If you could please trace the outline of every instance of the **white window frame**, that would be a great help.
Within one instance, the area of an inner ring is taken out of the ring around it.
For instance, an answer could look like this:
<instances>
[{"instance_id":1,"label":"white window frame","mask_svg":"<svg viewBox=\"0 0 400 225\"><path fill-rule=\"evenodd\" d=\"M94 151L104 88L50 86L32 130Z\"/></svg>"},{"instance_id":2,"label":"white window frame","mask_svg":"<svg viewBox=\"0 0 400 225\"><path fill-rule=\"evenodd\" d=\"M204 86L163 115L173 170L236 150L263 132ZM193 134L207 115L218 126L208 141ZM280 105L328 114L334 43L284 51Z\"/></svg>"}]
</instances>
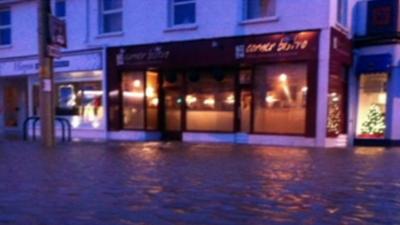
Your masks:
<instances>
[{"instance_id":1,"label":"white window frame","mask_svg":"<svg viewBox=\"0 0 400 225\"><path fill-rule=\"evenodd\" d=\"M103 34L110 34L123 32L123 0L121 4L122 4L120 8L116 9L106 10L104 10L104 0L99 0L99 17L100 25L99 30L100 35ZM122 27L121 25L121 30L115 31L106 32L104 29L104 16L107 15L116 14L119 13L121 14L121 20Z\"/></svg>"},{"instance_id":2,"label":"white window frame","mask_svg":"<svg viewBox=\"0 0 400 225\"><path fill-rule=\"evenodd\" d=\"M170 0L169 3L170 6L169 24L170 27L183 26L193 25L197 23L197 7L196 0L188 0L184 2L175 2L175 0ZM194 18L194 22L192 23L180 24L176 24L175 21L175 7L181 5L187 5L189 4L194 4L195 8Z\"/></svg>"},{"instance_id":3,"label":"white window frame","mask_svg":"<svg viewBox=\"0 0 400 225\"><path fill-rule=\"evenodd\" d=\"M337 23L342 26L344 27L348 27L348 4L349 4L348 0L338 0L337 3Z\"/></svg>"},{"instance_id":4,"label":"white window frame","mask_svg":"<svg viewBox=\"0 0 400 225\"><path fill-rule=\"evenodd\" d=\"M269 20L273 21L277 19L276 13L277 5L277 0L272 0L270 1L275 1L274 4L274 14L272 15L264 16L253 18L249 18L248 11L248 0L243 0L242 5L243 3L242 20L245 21L254 21L252 20L259 21L271 21Z\"/></svg>"},{"instance_id":5,"label":"white window frame","mask_svg":"<svg viewBox=\"0 0 400 225\"><path fill-rule=\"evenodd\" d=\"M10 43L5 44L1 43L0 42L0 46L7 46L12 44L12 20L11 16L12 18L11 9L9 8L0 8L0 12L7 12L7 10L10 14L10 23L7 25L0 25L0 30L5 30L9 29L10 31Z\"/></svg>"},{"instance_id":6,"label":"white window frame","mask_svg":"<svg viewBox=\"0 0 400 225\"><path fill-rule=\"evenodd\" d=\"M67 4L66 0L54 0L53 3L53 13L54 11L53 15L62 20L65 20L67 16ZM56 16L56 11L57 7L56 6L58 2L64 2L65 8L65 13L64 17L59 17L57 14Z\"/></svg>"}]
</instances>

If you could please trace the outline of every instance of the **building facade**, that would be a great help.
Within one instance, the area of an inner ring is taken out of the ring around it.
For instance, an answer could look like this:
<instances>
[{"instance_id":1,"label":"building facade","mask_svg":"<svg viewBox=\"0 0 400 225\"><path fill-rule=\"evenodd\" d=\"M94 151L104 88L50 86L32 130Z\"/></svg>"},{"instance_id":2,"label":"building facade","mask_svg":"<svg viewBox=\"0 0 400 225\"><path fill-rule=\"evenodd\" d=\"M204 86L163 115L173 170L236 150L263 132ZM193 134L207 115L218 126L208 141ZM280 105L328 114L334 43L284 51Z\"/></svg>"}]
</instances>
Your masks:
<instances>
[{"instance_id":1,"label":"building facade","mask_svg":"<svg viewBox=\"0 0 400 225\"><path fill-rule=\"evenodd\" d=\"M353 26L352 13L357 1L345 0L234 0L209 1L205 0L156 0L152 2L120 0L54 0L53 12L67 22L68 46L61 58L55 60L57 115L68 118L74 127L73 136L84 138L101 138L123 140L141 140L179 139L185 141L229 142L303 146L342 146L352 142L347 120L349 113L348 74L351 70L352 56L351 35ZM37 114L37 109L40 104L37 97L37 44L36 23L37 7L35 1L0 1L0 97L3 103L0 107L0 132L19 131L25 117Z\"/></svg>"}]
</instances>

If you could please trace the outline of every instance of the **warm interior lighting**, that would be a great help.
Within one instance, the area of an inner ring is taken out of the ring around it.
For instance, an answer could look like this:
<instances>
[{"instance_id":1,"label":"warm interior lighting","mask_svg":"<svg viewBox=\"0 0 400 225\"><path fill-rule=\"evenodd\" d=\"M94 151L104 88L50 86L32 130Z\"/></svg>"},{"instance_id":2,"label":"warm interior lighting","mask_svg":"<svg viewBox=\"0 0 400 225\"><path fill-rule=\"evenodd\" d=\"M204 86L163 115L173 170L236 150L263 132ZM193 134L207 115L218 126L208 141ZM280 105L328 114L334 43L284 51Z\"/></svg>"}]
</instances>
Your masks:
<instances>
[{"instance_id":1,"label":"warm interior lighting","mask_svg":"<svg viewBox=\"0 0 400 225\"><path fill-rule=\"evenodd\" d=\"M308 91L308 87L307 86L303 86L305 87L302 87L301 91L305 93L306 92Z\"/></svg>"},{"instance_id":2,"label":"warm interior lighting","mask_svg":"<svg viewBox=\"0 0 400 225\"><path fill-rule=\"evenodd\" d=\"M149 97L154 97L155 95L155 91L153 87L148 87L146 90L146 96Z\"/></svg>"},{"instance_id":3,"label":"warm interior lighting","mask_svg":"<svg viewBox=\"0 0 400 225\"><path fill-rule=\"evenodd\" d=\"M100 122L97 120L96 120L92 122L92 127L95 128L99 128L100 126Z\"/></svg>"},{"instance_id":4,"label":"warm interior lighting","mask_svg":"<svg viewBox=\"0 0 400 225\"><path fill-rule=\"evenodd\" d=\"M197 102L197 98L192 95L187 95L186 98L186 102L189 106L190 105L194 103Z\"/></svg>"},{"instance_id":5,"label":"warm interior lighting","mask_svg":"<svg viewBox=\"0 0 400 225\"><path fill-rule=\"evenodd\" d=\"M283 75L282 73L279 77L279 81L283 83L287 82L287 75L283 73Z\"/></svg>"},{"instance_id":6,"label":"warm interior lighting","mask_svg":"<svg viewBox=\"0 0 400 225\"><path fill-rule=\"evenodd\" d=\"M159 99L157 98L155 98L150 101L150 106L158 106L159 102Z\"/></svg>"},{"instance_id":7,"label":"warm interior lighting","mask_svg":"<svg viewBox=\"0 0 400 225\"><path fill-rule=\"evenodd\" d=\"M141 81L140 80L137 80L133 81L133 86L136 88L140 88L141 86Z\"/></svg>"},{"instance_id":8,"label":"warm interior lighting","mask_svg":"<svg viewBox=\"0 0 400 225\"><path fill-rule=\"evenodd\" d=\"M204 105L210 106L213 107L215 106L215 99L211 97L209 98L208 98L203 101Z\"/></svg>"},{"instance_id":9,"label":"warm interior lighting","mask_svg":"<svg viewBox=\"0 0 400 225\"><path fill-rule=\"evenodd\" d=\"M387 100L387 94L385 93L379 93L378 98L378 103L381 104L386 104Z\"/></svg>"},{"instance_id":10,"label":"warm interior lighting","mask_svg":"<svg viewBox=\"0 0 400 225\"><path fill-rule=\"evenodd\" d=\"M232 94L230 95L226 98L225 103L230 104L234 104L235 100L234 95Z\"/></svg>"},{"instance_id":11,"label":"warm interior lighting","mask_svg":"<svg viewBox=\"0 0 400 225\"><path fill-rule=\"evenodd\" d=\"M81 118L78 116L73 116L71 120L71 124L73 128L78 128L80 126L81 122Z\"/></svg>"}]
</instances>

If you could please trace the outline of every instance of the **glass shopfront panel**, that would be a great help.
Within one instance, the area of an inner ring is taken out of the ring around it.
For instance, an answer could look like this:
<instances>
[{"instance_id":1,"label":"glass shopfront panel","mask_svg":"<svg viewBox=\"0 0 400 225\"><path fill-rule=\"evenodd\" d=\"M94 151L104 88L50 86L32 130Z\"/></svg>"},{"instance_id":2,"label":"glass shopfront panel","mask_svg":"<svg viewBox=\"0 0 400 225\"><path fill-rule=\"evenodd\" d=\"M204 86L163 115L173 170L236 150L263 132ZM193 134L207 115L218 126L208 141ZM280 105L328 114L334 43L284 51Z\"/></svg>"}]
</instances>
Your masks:
<instances>
[{"instance_id":1,"label":"glass shopfront panel","mask_svg":"<svg viewBox=\"0 0 400 225\"><path fill-rule=\"evenodd\" d=\"M383 138L385 131L386 127L385 122L385 118L387 99L387 91L388 73L375 73L373 74L363 74L360 76L359 91L359 99L357 129L357 136L361 138Z\"/></svg>"},{"instance_id":2,"label":"glass shopfront panel","mask_svg":"<svg viewBox=\"0 0 400 225\"><path fill-rule=\"evenodd\" d=\"M206 131L229 132L233 132L234 128L234 104L235 100L234 95L234 74L229 74L223 71L216 71L214 72L188 73L187 77L188 81L187 94L185 98L187 110L186 115L186 129L189 131Z\"/></svg>"},{"instance_id":3,"label":"glass shopfront panel","mask_svg":"<svg viewBox=\"0 0 400 225\"><path fill-rule=\"evenodd\" d=\"M164 78L163 89L164 87L164 109L165 131L182 131L182 109L183 99L182 95L183 91L183 75L179 73L175 73L171 72L166 74Z\"/></svg>"},{"instance_id":4,"label":"glass shopfront panel","mask_svg":"<svg viewBox=\"0 0 400 225\"><path fill-rule=\"evenodd\" d=\"M123 127L126 129L144 129L144 117L145 113L144 104L144 72L127 72L122 74L123 107Z\"/></svg>"},{"instance_id":5,"label":"glass shopfront panel","mask_svg":"<svg viewBox=\"0 0 400 225\"><path fill-rule=\"evenodd\" d=\"M99 81L86 81L84 82L64 82L55 84L56 115L69 119L73 128L99 128L102 126L104 115L104 109L102 101L103 94L102 87L102 83ZM34 107L33 111L34 115L39 115L39 89L37 84L33 88L34 93L33 98Z\"/></svg>"},{"instance_id":6,"label":"glass shopfront panel","mask_svg":"<svg viewBox=\"0 0 400 225\"><path fill-rule=\"evenodd\" d=\"M145 91L147 106L147 123L146 125L148 130L157 130L159 126L158 123L158 115L159 109L158 111L159 101L159 88L158 73L154 72L147 72L146 75L146 93Z\"/></svg>"},{"instance_id":7,"label":"glass shopfront panel","mask_svg":"<svg viewBox=\"0 0 400 225\"><path fill-rule=\"evenodd\" d=\"M307 95L308 88L307 85L307 68L306 64L279 64L275 65L258 66L255 71L254 106L254 132L259 133L288 134L305 134L306 128L306 117Z\"/></svg>"}]
</instances>

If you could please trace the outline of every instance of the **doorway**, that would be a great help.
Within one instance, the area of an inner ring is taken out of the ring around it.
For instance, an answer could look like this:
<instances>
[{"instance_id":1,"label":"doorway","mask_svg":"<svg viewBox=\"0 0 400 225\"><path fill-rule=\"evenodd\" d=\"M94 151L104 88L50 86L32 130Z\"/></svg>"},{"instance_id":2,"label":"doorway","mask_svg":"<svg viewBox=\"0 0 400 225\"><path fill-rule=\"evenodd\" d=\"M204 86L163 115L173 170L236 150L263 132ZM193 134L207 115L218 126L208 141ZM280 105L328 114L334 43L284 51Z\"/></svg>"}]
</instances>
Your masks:
<instances>
[{"instance_id":1,"label":"doorway","mask_svg":"<svg viewBox=\"0 0 400 225\"><path fill-rule=\"evenodd\" d=\"M183 121L182 117L183 117L184 102L183 87L184 79L182 74L176 73L169 73L164 75L163 80L162 91L163 95L162 100L162 123L161 127L163 140L175 140L179 141L182 140Z\"/></svg>"},{"instance_id":2,"label":"doorway","mask_svg":"<svg viewBox=\"0 0 400 225\"><path fill-rule=\"evenodd\" d=\"M23 122L27 115L26 84L26 79L16 78L9 78L3 82L3 100L2 104L3 112L3 123L4 131L8 134L19 134L22 130Z\"/></svg>"},{"instance_id":3,"label":"doorway","mask_svg":"<svg viewBox=\"0 0 400 225\"><path fill-rule=\"evenodd\" d=\"M240 92L239 113L238 111L239 123L239 132L242 133L250 133L251 131L251 115L252 97L252 93L250 89L242 89Z\"/></svg>"}]
</instances>

